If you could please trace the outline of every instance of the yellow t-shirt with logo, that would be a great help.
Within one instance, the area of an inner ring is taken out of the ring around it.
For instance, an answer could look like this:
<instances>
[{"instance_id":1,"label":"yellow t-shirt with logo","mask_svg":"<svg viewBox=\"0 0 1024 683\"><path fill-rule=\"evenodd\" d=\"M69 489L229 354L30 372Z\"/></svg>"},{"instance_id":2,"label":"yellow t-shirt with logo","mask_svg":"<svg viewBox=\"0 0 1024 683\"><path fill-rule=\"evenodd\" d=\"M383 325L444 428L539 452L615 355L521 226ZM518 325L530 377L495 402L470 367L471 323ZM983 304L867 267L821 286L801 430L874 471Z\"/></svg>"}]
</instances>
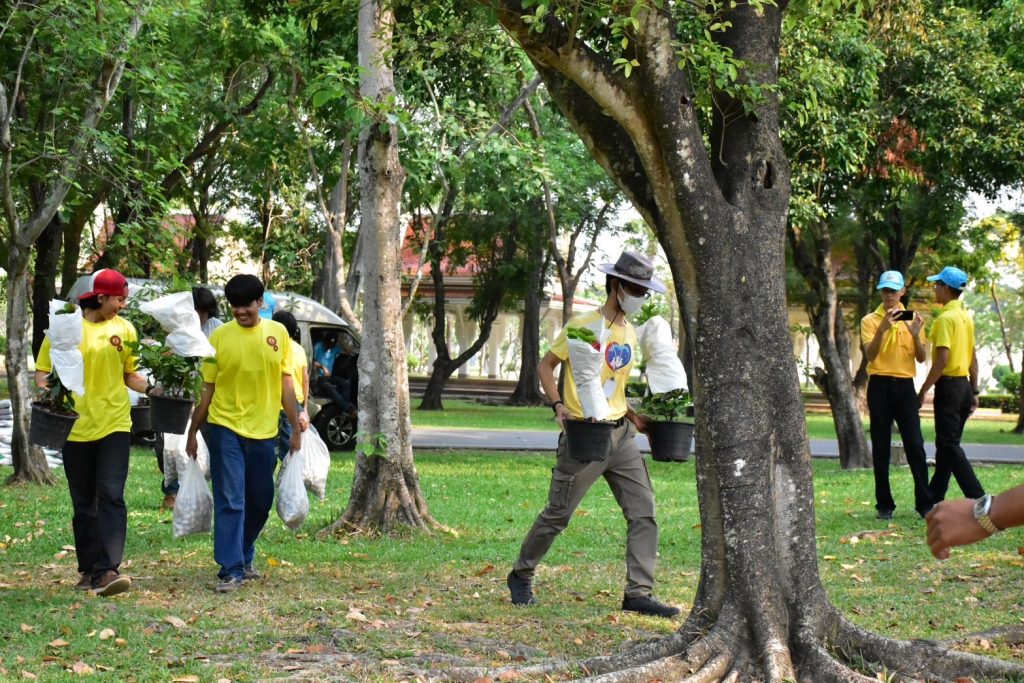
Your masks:
<instances>
[{"instance_id":1,"label":"yellow t-shirt with logo","mask_svg":"<svg viewBox=\"0 0 1024 683\"><path fill-rule=\"evenodd\" d=\"M917 369L913 335L906 324L902 321L894 325L886 332L877 355L868 363L867 370L870 377L875 375L906 378L915 378ZM871 344L886 313L880 305L874 312L867 315L862 319L860 328L861 342L864 348ZM918 333L920 341L925 342L923 327ZM901 303L900 310L904 309Z\"/></svg>"},{"instance_id":2,"label":"yellow t-shirt with logo","mask_svg":"<svg viewBox=\"0 0 1024 683\"><path fill-rule=\"evenodd\" d=\"M252 439L267 439L275 437L278 431L278 417L282 407L282 375L291 374L292 362L291 340L282 324L262 318L258 324L250 328L242 327L235 321L224 324L212 333L209 340L216 352L215 357L204 361L202 368L203 381L215 385L207 419L209 423L225 427L244 437Z\"/></svg>"},{"instance_id":3,"label":"yellow t-shirt with logo","mask_svg":"<svg viewBox=\"0 0 1024 683\"><path fill-rule=\"evenodd\" d=\"M610 325L605 319L601 311L597 310L573 316L557 337L549 350L564 361L569 358L567 331L569 327L587 327L593 331L599 341L602 336L602 330L607 329L611 332L602 349L604 356L600 378L610 407L610 413L608 419L615 420L625 415L627 411L627 401L625 392L633 362L635 352L638 346L634 327L628 321L623 325ZM566 363L567 370L562 400L566 408L575 418L583 418L583 413L572 371L571 364Z\"/></svg>"},{"instance_id":4,"label":"yellow t-shirt with logo","mask_svg":"<svg viewBox=\"0 0 1024 683\"><path fill-rule=\"evenodd\" d=\"M74 393L75 409L81 416L75 422L68 440L74 442L87 442L99 440L114 432L131 432L130 402L123 375L137 371L137 360L129 348L129 343L137 341L137 332L130 322L118 315L109 320L96 323L83 319L82 339L79 345L84 361L84 394ZM50 353L50 339L45 337L36 360L36 369L48 373L53 369Z\"/></svg>"},{"instance_id":5,"label":"yellow t-shirt with logo","mask_svg":"<svg viewBox=\"0 0 1024 683\"><path fill-rule=\"evenodd\" d=\"M968 377L975 348L974 322L964 309L963 302L958 299L947 302L944 306L941 313L935 320L930 331L930 338L933 348L933 357L936 350L942 347L949 349L949 355L942 376L957 377Z\"/></svg>"},{"instance_id":6,"label":"yellow t-shirt with logo","mask_svg":"<svg viewBox=\"0 0 1024 683\"><path fill-rule=\"evenodd\" d=\"M292 366L293 369L291 373L293 380L295 397L299 404L304 404L305 398L303 383L304 372L308 371L308 358L301 343L291 340Z\"/></svg>"}]
</instances>

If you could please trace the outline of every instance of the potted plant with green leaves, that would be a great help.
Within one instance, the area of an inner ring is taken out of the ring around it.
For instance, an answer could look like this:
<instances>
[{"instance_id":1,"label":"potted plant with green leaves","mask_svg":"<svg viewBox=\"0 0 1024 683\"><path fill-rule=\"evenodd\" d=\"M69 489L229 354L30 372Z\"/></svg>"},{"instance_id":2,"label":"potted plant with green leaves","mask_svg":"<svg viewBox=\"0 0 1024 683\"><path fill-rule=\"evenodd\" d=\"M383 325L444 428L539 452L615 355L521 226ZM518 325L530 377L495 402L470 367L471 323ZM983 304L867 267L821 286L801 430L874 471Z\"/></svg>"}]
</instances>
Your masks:
<instances>
[{"instance_id":1,"label":"potted plant with green leaves","mask_svg":"<svg viewBox=\"0 0 1024 683\"><path fill-rule=\"evenodd\" d=\"M149 397L150 405L150 420L152 431L176 434L184 434L191 414L194 403L202 388L202 378L200 370L203 359L199 357L184 357L176 354L165 343L150 340L143 343L137 343L135 349L138 359L139 366L149 371L151 381L163 391L162 395L153 394Z\"/></svg>"},{"instance_id":2,"label":"potted plant with green leaves","mask_svg":"<svg viewBox=\"0 0 1024 683\"><path fill-rule=\"evenodd\" d=\"M62 384L56 372L52 371L48 374L45 388L40 388L37 398L32 404L29 438L31 443L56 450L62 450L79 415L75 410L74 394Z\"/></svg>"},{"instance_id":3,"label":"potted plant with green leaves","mask_svg":"<svg viewBox=\"0 0 1024 683\"><path fill-rule=\"evenodd\" d=\"M689 459L691 442L693 437L694 423L686 419L694 414L692 398L685 388L674 390L645 396L637 407L637 412L648 420L647 433L653 460L665 462L683 462Z\"/></svg>"},{"instance_id":4,"label":"potted plant with green leaves","mask_svg":"<svg viewBox=\"0 0 1024 683\"><path fill-rule=\"evenodd\" d=\"M603 358L601 343L592 329L584 327L568 327L565 332L568 342L569 362L584 415L583 419L568 418L563 421L568 451L571 457L582 462L602 461L606 459L611 449L611 437L616 423L605 419L609 413L609 406L600 380Z\"/></svg>"}]
</instances>

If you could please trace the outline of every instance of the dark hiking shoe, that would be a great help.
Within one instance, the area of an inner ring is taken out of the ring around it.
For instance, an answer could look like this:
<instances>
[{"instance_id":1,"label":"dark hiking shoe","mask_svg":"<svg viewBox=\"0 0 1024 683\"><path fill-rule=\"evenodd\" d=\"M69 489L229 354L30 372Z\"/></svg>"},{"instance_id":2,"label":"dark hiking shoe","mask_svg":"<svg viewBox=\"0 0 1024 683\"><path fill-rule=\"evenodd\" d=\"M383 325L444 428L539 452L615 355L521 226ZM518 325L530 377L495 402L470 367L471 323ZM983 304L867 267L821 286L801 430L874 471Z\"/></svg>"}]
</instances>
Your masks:
<instances>
[{"instance_id":1,"label":"dark hiking shoe","mask_svg":"<svg viewBox=\"0 0 1024 683\"><path fill-rule=\"evenodd\" d=\"M256 569L252 563L244 565L243 576L243 580L257 580L262 578L262 574Z\"/></svg>"},{"instance_id":2,"label":"dark hiking shoe","mask_svg":"<svg viewBox=\"0 0 1024 683\"><path fill-rule=\"evenodd\" d=\"M90 590L92 587L91 575L87 572L81 572L79 581L74 585L75 590Z\"/></svg>"},{"instance_id":3,"label":"dark hiking shoe","mask_svg":"<svg viewBox=\"0 0 1024 683\"><path fill-rule=\"evenodd\" d=\"M635 612L644 615L657 617L670 618L677 616L680 612L679 608L663 603L650 595L645 596L625 597L624 596L621 609L625 611Z\"/></svg>"},{"instance_id":4,"label":"dark hiking shoe","mask_svg":"<svg viewBox=\"0 0 1024 683\"><path fill-rule=\"evenodd\" d=\"M521 577L513 571L507 575L507 584L510 591L512 604L519 606L526 606L535 605L537 602L533 595L531 581Z\"/></svg>"},{"instance_id":5,"label":"dark hiking shoe","mask_svg":"<svg viewBox=\"0 0 1024 683\"><path fill-rule=\"evenodd\" d=\"M167 493L164 497L160 507L161 510L173 510L175 506L176 500L176 493Z\"/></svg>"},{"instance_id":6,"label":"dark hiking shoe","mask_svg":"<svg viewBox=\"0 0 1024 683\"><path fill-rule=\"evenodd\" d=\"M879 510L876 515L876 518L880 520L892 520L894 515L894 510Z\"/></svg>"},{"instance_id":7,"label":"dark hiking shoe","mask_svg":"<svg viewBox=\"0 0 1024 683\"><path fill-rule=\"evenodd\" d=\"M215 591L219 593L231 593L237 591L242 585L243 580L235 576L228 576L219 580L219 582L215 588Z\"/></svg>"},{"instance_id":8,"label":"dark hiking shoe","mask_svg":"<svg viewBox=\"0 0 1024 683\"><path fill-rule=\"evenodd\" d=\"M103 574L99 581L93 583L91 587L92 591L95 595L107 597L122 593L130 589L131 584L131 580L128 576L119 574L116 570L107 570Z\"/></svg>"}]
</instances>

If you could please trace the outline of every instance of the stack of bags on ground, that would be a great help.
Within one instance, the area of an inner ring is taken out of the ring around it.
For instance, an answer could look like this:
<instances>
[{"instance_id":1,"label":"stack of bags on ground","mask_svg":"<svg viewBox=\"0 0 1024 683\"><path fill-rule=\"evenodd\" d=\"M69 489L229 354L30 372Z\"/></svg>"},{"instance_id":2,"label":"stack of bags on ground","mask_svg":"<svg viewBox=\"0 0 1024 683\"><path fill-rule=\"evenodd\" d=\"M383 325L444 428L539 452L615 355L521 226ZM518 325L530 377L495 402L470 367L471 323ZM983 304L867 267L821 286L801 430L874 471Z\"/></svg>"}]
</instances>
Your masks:
<instances>
[{"instance_id":1,"label":"stack of bags on ground","mask_svg":"<svg viewBox=\"0 0 1024 683\"><path fill-rule=\"evenodd\" d=\"M11 450L11 444L13 433L13 412L10 399L2 399L0 403L0 466L13 466L13 460ZM53 468L62 466L62 459L60 451L44 448L43 450L49 466Z\"/></svg>"}]
</instances>

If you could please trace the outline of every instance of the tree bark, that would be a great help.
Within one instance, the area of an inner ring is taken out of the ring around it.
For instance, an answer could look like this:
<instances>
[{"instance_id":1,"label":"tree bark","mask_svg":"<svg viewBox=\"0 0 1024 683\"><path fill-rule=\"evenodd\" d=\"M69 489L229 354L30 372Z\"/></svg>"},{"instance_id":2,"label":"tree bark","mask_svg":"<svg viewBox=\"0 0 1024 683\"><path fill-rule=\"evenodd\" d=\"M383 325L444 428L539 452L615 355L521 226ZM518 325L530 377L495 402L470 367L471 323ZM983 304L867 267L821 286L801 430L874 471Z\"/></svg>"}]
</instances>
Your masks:
<instances>
[{"instance_id":1,"label":"tree bark","mask_svg":"<svg viewBox=\"0 0 1024 683\"><path fill-rule=\"evenodd\" d=\"M677 23L657 4L638 5L630 47L637 63L629 78L554 15L544 16L542 30L521 18L531 12L515 0L502 1L498 19L538 67L555 101L598 161L617 182L656 233L669 261L693 351L697 428L697 481L702 537L702 574L689 618L673 637L638 645L624 653L570 664L589 673L592 681L747 680L867 681L852 668L870 661L891 670L945 679L962 675L995 676L1024 671L1020 665L953 652L930 643L892 641L865 632L848 623L827 600L817 568L813 482L802 401L785 308L785 234L789 195L789 170L779 137L778 104L770 95L753 111L718 91L707 150L687 73L677 68ZM768 6L740 4L715 16L730 28L712 36L748 65L739 80L764 85L776 81L783 2ZM482 672L497 679L502 672Z\"/></svg>"},{"instance_id":2,"label":"tree bark","mask_svg":"<svg viewBox=\"0 0 1024 683\"><path fill-rule=\"evenodd\" d=\"M365 269L364 332L359 361L359 438L351 496L345 513L322 532L328 534L345 532L388 533L407 526L427 531L438 526L431 516L419 485L413 458L406 353L401 318L401 253L400 204L406 174L400 163L397 126L382 115L370 120L360 135L358 151L361 198L361 231L371 243L363 263ZM392 10L374 0L361 0L358 16L359 63L363 70L360 94L368 101L382 108L394 95L394 82L389 60L394 22Z\"/></svg>"},{"instance_id":3,"label":"tree bark","mask_svg":"<svg viewBox=\"0 0 1024 683\"><path fill-rule=\"evenodd\" d=\"M33 358L37 354L42 344L48 324L49 301L56 296L56 273L61 252L63 232L63 223L59 214L55 214L45 229L35 241L36 257L33 272L31 291L32 300L32 333L31 346Z\"/></svg>"}]
</instances>

